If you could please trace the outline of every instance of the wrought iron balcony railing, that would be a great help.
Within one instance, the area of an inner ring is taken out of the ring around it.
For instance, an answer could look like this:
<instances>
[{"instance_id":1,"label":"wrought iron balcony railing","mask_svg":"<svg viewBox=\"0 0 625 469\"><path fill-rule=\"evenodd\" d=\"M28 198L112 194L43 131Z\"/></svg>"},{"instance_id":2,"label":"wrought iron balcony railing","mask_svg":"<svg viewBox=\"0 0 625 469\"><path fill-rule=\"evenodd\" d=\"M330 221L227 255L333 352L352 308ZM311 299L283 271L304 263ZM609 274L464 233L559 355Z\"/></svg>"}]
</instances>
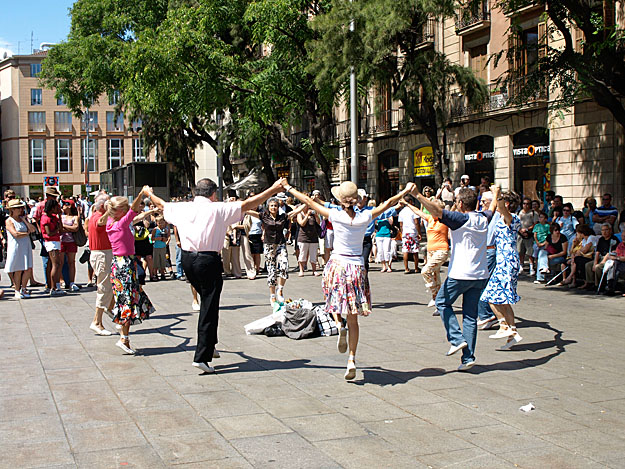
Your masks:
<instances>
[{"instance_id":1,"label":"wrought iron balcony railing","mask_svg":"<svg viewBox=\"0 0 625 469\"><path fill-rule=\"evenodd\" d=\"M483 22L490 21L490 13L487 0L480 3L482 4L476 4L460 10L456 16L455 27L457 33Z\"/></svg>"}]
</instances>

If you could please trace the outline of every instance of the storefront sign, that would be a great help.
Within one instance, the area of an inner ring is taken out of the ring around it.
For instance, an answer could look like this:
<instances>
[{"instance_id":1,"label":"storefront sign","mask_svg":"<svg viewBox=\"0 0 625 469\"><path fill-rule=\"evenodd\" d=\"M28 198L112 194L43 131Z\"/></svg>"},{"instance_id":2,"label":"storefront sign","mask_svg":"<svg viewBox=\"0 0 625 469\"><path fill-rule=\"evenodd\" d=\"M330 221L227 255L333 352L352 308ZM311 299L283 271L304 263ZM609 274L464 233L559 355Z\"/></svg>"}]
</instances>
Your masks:
<instances>
[{"instance_id":1,"label":"storefront sign","mask_svg":"<svg viewBox=\"0 0 625 469\"><path fill-rule=\"evenodd\" d=\"M537 156L545 156L549 155L550 151L550 145L528 145L528 146L513 148L513 156L516 158L521 158Z\"/></svg>"},{"instance_id":2,"label":"storefront sign","mask_svg":"<svg viewBox=\"0 0 625 469\"><path fill-rule=\"evenodd\" d=\"M474 153L466 154L464 156L465 161L481 161L484 159L493 159L494 157L494 153L493 151L489 152L483 152L479 151Z\"/></svg>"},{"instance_id":3,"label":"storefront sign","mask_svg":"<svg viewBox=\"0 0 625 469\"><path fill-rule=\"evenodd\" d=\"M275 169L277 169L277 174L278 178L289 178L290 174L290 168L287 164L283 166L279 166Z\"/></svg>"},{"instance_id":4,"label":"storefront sign","mask_svg":"<svg viewBox=\"0 0 625 469\"><path fill-rule=\"evenodd\" d=\"M427 177L435 175L435 158L431 146L426 146L418 148L414 152L414 177Z\"/></svg>"}]
</instances>

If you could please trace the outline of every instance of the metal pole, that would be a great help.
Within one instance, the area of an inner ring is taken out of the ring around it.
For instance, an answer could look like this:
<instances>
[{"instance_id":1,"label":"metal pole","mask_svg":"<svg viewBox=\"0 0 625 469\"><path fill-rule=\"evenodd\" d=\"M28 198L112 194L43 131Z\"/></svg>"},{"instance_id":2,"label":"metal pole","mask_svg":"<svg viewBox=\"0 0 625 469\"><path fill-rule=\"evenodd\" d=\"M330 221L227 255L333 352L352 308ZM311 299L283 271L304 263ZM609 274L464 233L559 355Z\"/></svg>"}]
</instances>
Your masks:
<instances>
[{"instance_id":1,"label":"metal pole","mask_svg":"<svg viewBox=\"0 0 625 469\"><path fill-rule=\"evenodd\" d=\"M87 197L89 196L88 192L89 180L89 164L90 160L89 155L90 148L89 147L89 134L90 118L89 107L87 107L86 118L86 143L85 154L86 158L85 167L85 182Z\"/></svg>"},{"instance_id":2,"label":"metal pole","mask_svg":"<svg viewBox=\"0 0 625 469\"><path fill-rule=\"evenodd\" d=\"M223 165L221 151L221 143L219 143L218 146L217 157L216 155L217 163L218 188L218 200L223 201Z\"/></svg>"},{"instance_id":3,"label":"metal pole","mask_svg":"<svg viewBox=\"0 0 625 469\"><path fill-rule=\"evenodd\" d=\"M357 119L356 97L357 93L356 84L356 78L354 66L352 66L350 73L350 121L351 125L350 132L351 174L351 181L356 184L358 184L358 164ZM355 29L354 19L350 20L350 32L353 33Z\"/></svg>"}]
</instances>

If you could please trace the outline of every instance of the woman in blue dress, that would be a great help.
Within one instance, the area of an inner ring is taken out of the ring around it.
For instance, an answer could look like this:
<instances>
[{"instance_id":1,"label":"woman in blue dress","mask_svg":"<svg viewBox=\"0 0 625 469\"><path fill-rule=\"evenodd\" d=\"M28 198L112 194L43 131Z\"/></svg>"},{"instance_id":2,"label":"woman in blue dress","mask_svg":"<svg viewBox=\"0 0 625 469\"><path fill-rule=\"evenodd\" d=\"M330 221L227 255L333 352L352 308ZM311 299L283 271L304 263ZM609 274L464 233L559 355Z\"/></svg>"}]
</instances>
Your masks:
<instances>
[{"instance_id":1,"label":"woman in blue dress","mask_svg":"<svg viewBox=\"0 0 625 469\"><path fill-rule=\"evenodd\" d=\"M522 340L516 329L514 314L512 305L519 302L520 298L516 291L520 266L520 261L516 246L517 235L521 225L520 219L515 212L521 198L514 192L506 192L502 193L499 187L493 186L492 191L497 204L497 209L502 216L497 223L495 233L496 257L496 266L485 289L482 293L480 300L489 303L499 321L500 329L489 338L508 338L507 343L500 348L505 351Z\"/></svg>"}]
</instances>

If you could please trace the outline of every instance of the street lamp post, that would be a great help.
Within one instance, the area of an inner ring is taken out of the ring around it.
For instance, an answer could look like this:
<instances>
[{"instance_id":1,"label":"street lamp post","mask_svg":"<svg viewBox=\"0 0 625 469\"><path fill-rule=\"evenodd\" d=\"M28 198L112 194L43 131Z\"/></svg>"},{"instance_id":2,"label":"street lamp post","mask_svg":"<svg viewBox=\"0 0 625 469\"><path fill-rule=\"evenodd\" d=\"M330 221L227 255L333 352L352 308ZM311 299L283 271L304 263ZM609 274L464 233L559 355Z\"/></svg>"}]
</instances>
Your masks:
<instances>
[{"instance_id":1,"label":"street lamp post","mask_svg":"<svg viewBox=\"0 0 625 469\"><path fill-rule=\"evenodd\" d=\"M86 133L85 160L86 158L85 165L85 183L87 195L88 198L89 188L89 147L89 138L90 116L89 107L87 107L86 115L85 119Z\"/></svg>"},{"instance_id":2,"label":"street lamp post","mask_svg":"<svg viewBox=\"0 0 625 469\"><path fill-rule=\"evenodd\" d=\"M351 174L351 181L356 184L358 184L358 164L357 141L357 117L356 96L357 92L356 87L356 78L354 66L352 64L350 74L350 132ZM350 22L349 30L353 34L356 29L353 18ZM351 3L354 0L350 0Z\"/></svg>"}]
</instances>

